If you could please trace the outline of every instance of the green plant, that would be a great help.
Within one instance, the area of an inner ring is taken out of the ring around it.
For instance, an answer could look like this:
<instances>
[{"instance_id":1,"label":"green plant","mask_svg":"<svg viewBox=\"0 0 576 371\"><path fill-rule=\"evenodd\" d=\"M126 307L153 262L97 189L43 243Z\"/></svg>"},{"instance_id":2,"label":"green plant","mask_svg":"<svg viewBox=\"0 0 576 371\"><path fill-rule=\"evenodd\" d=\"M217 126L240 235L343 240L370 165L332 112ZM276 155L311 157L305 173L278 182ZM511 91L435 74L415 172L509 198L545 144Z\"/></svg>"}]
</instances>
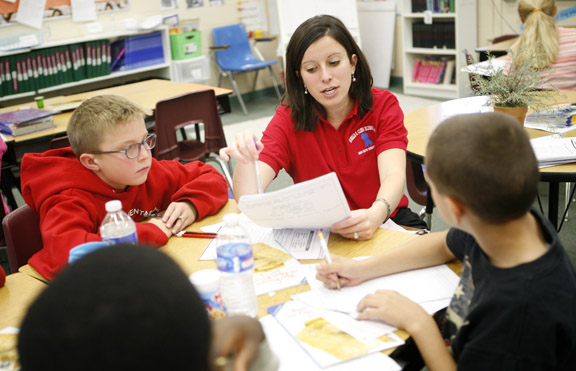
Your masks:
<instances>
[{"instance_id":1,"label":"green plant","mask_svg":"<svg viewBox=\"0 0 576 371\"><path fill-rule=\"evenodd\" d=\"M544 71L533 68L531 61L535 58L539 58L539 54L534 52L530 54L529 58L518 58L518 56L527 51L522 49L517 53L511 53L510 64L503 68L499 65L494 63L494 56L489 56L489 60L488 67L484 70L487 76L473 75L474 95L485 95L489 97L487 105L503 107L519 107L528 106L537 111L545 108L552 97L556 94L558 89L551 85L546 83L546 77L549 71Z\"/></svg>"}]
</instances>

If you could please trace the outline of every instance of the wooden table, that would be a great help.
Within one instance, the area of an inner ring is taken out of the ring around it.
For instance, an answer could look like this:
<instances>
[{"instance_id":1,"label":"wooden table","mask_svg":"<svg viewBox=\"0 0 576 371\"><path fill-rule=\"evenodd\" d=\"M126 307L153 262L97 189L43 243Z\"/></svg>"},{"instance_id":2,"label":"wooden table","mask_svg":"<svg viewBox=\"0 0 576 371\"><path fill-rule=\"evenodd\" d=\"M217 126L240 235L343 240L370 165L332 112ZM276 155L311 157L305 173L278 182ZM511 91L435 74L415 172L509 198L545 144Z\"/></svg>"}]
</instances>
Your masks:
<instances>
[{"instance_id":1,"label":"wooden table","mask_svg":"<svg viewBox=\"0 0 576 371\"><path fill-rule=\"evenodd\" d=\"M43 289L47 287L46 284L38 280L23 273L14 273L6 277L6 283L4 287L0 288L0 329L10 326L19 327L29 305Z\"/></svg>"},{"instance_id":2,"label":"wooden table","mask_svg":"<svg viewBox=\"0 0 576 371\"><path fill-rule=\"evenodd\" d=\"M419 236L412 234L384 229L379 229L370 241L357 241L345 239L338 235L331 233L328 244L331 253L350 257L374 255L381 251L398 246ZM27 265L21 268L18 279L24 282L17 285L11 275L7 286L14 291L13 296L2 295L2 289L0 289L0 316L4 315L5 301L12 299L11 320L0 321L0 329L8 325L18 325L20 319L29 303L44 284L32 277L38 274L34 269ZM201 269L216 269L216 261L201 261L197 260L211 241L207 239L182 238L172 237L167 244L159 248L175 260L187 275ZM295 287L278 291L273 295L264 294L258 297L258 318L268 315L267 308L274 305L289 301L294 294L310 290L309 285L305 284ZM235 200L229 200L225 206L214 216L210 216L186 229L199 232L201 227L215 224L221 222L223 217L227 213L239 213ZM461 264L455 261L447 265L459 275L461 271ZM400 330L395 333L405 341L409 336L407 332ZM318 263L318 260L308 260L303 263ZM389 349L383 352L389 355L395 349ZM18 300L12 298L18 298L16 291L23 297ZM28 291L27 286L32 286L34 290ZM27 277L27 281L20 277Z\"/></svg>"},{"instance_id":3,"label":"wooden table","mask_svg":"<svg viewBox=\"0 0 576 371\"><path fill-rule=\"evenodd\" d=\"M45 100L45 109L54 110L63 109L71 104L77 106L84 100L98 95L111 94L123 96L140 105L147 109L154 110L157 102L169 98L189 92L210 89L214 90L218 100L219 99L223 101L229 111L229 102L228 97L232 92L232 90L200 84L175 82L167 80L155 79L140 82L122 85L73 95L50 98ZM15 137L5 135L4 139L7 143L11 141L18 143L46 137L53 137L65 134L67 125L73 111L69 111L54 116L55 128L40 131ZM0 112L6 112L15 110L24 105L19 105L0 109ZM36 103L32 102L26 106L35 107Z\"/></svg>"},{"instance_id":4,"label":"wooden table","mask_svg":"<svg viewBox=\"0 0 576 371\"><path fill-rule=\"evenodd\" d=\"M423 163L429 137L434 130L442 121L451 116L461 113L469 113L478 112L485 107L488 97L484 96L476 96L441 102L406 114L404 122L408 132L408 159L418 163ZM540 169L541 180L549 183L549 202L548 217L556 228L558 221L559 182L576 182L576 164L572 163L553 167ZM556 99L549 104L557 103L576 102L576 91L561 91ZM525 128L530 138L534 138L551 135L549 132ZM562 134L566 137L576 137L576 130Z\"/></svg>"}]
</instances>

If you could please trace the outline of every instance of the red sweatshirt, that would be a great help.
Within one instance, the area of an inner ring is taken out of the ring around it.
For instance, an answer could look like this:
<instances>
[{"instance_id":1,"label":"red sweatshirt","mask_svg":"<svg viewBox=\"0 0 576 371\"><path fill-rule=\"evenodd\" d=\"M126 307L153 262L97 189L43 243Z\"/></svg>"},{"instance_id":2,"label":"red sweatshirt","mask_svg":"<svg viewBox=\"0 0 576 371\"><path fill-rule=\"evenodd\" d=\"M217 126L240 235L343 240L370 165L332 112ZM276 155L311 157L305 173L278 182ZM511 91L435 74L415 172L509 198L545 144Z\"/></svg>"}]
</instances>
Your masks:
<instances>
[{"instance_id":1,"label":"red sweatshirt","mask_svg":"<svg viewBox=\"0 0 576 371\"><path fill-rule=\"evenodd\" d=\"M104 182L94 173L83 166L72 152L70 147L48 151L43 153L31 153L24 156L21 166L22 191L25 202L39 214L44 248L29 259L29 264L50 281L67 264L70 249L85 242L100 241L99 227L106 214L105 202L115 199L121 200L124 210L137 222L142 221L148 213L157 213L166 209L171 202L190 201L198 211L198 221L207 215L215 214L227 201L227 183L224 177L211 166L200 162L193 162L184 165L176 161L158 161L153 159L146 182L138 186L130 186L127 190L119 192ZM139 243L155 246L165 245L168 240L164 232L151 223L136 223Z\"/></svg>"}]
</instances>

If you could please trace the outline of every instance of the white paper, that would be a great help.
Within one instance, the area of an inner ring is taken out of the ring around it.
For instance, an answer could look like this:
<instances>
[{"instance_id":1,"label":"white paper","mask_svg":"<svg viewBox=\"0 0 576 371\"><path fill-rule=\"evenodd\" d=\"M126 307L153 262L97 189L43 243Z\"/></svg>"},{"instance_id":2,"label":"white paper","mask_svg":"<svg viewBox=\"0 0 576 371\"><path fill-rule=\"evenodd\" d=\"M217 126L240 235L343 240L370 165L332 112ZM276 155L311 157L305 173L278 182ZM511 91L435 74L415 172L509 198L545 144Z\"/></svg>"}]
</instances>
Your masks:
<instances>
[{"instance_id":1,"label":"white paper","mask_svg":"<svg viewBox=\"0 0 576 371\"><path fill-rule=\"evenodd\" d=\"M553 166L568 163L576 162L576 138L564 138L557 134L553 135L532 139L531 140L531 144L539 163L540 167Z\"/></svg>"},{"instance_id":2,"label":"white paper","mask_svg":"<svg viewBox=\"0 0 576 371\"><path fill-rule=\"evenodd\" d=\"M373 279L352 287L344 287L339 290L334 290L324 287L323 283L315 278L316 274L315 264L302 265L308 270L306 274L307 281L324 308L349 313L355 316L357 303L367 295L373 293L377 290L394 290L419 304L432 301L451 298L459 282L459 277L449 268L445 265L441 265L398 273Z\"/></svg>"},{"instance_id":3,"label":"white paper","mask_svg":"<svg viewBox=\"0 0 576 371\"><path fill-rule=\"evenodd\" d=\"M492 58L485 61L463 67L461 70L462 72L469 73L477 74L485 76L490 76L494 75L506 67L506 60Z\"/></svg>"},{"instance_id":4,"label":"white paper","mask_svg":"<svg viewBox=\"0 0 576 371\"><path fill-rule=\"evenodd\" d=\"M252 243L263 243L283 251L291 255L294 259L301 260L307 260L322 259L324 256L316 230L304 229L277 229L261 227L252 222L242 213L240 217L242 226L245 228L249 238ZM209 243L199 260L216 260L216 242L214 240ZM216 225L203 227L202 230L206 232L217 232L221 223ZM323 234L327 240L329 237L329 229L323 229Z\"/></svg>"},{"instance_id":5,"label":"white paper","mask_svg":"<svg viewBox=\"0 0 576 371\"><path fill-rule=\"evenodd\" d=\"M43 13L45 8L46 0L20 0L18 9L15 20L20 23L34 28L40 29L42 25L43 17Z\"/></svg>"},{"instance_id":6,"label":"white paper","mask_svg":"<svg viewBox=\"0 0 576 371\"><path fill-rule=\"evenodd\" d=\"M396 362L389 357L381 353L374 353L329 367L320 369L302 348L298 344L270 314L259 319L262 325L268 341L272 350L280 360L280 366L279 371L292 371L296 370L315 371L323 370L328 371L371 370L388 371L398 371L402 369Z\"/></svg>"},{"instance_id":7,"label":"white paper","mask_svg":"<svg viewBox=\"0 0 576 371\"><path fill-rule=\"evenodd\" d=\"M265 272L257 273L254 274L254 282L256 294L257 296L301 285L306 283L304 272L301 268L301 263L295 260L289 260L280 268Z\"/></svg>"},{"instance_id":8,"label":"white paper","mask_svg":"<svg viewBox=\"0 0 576 371\"><path fill-rule=\"evenodd\" d=\"M328 228L335 223L350 217L351 213L346 199L336 175L333 172L314 179L296 184L277 191L262 194L242 196L238 204L239 209L255 223L264 227L313 229Z\"/></svg>"},{"instance_id":9,"label":"white paper","mask_svg":"<svg viewBox=\"0 0 576 371\"><path fill-rule=\"evenodd\" d=\"M74 23L75 22L93 21L97 19L95 1L93 0L71 0L72 19Z\"/></svg>"}]
</instances>

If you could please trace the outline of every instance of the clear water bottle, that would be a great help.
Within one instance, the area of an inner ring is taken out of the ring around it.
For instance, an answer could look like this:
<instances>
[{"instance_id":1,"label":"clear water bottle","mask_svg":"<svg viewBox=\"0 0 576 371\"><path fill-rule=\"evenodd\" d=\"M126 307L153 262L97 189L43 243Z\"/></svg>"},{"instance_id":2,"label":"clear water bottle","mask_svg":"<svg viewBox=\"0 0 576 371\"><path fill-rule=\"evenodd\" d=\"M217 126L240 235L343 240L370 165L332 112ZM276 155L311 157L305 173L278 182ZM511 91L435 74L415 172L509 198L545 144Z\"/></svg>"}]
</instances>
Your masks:
<instances>
[{"instance_id":1,"label":"clear water bottle","mask_svg":"<svg viewBox=\"0 0 576 371\"><path fill-rule=\"evenodd\" d=\"M218 269L221 273L220 284L220 291L229 315L242 314L256 317L257 313L257 302L255 291L253 278L254 272L254 266L253 249L246 232L239 222L239 214L228 214L224 216L224 224L218 233L216 240L217 258L217 263Z\"/></svg>"},{"instance_id":2,"label":"clear water bottle","mask_svg":"<svg viewBox=\"0 0 576 371\"><path fill-rule=\"evenodd\" d=\"M102 240L111 244L132 244L136 245L138 242L136 227L135 222L122 209L122 205L120 200L113 200L107 202L105 206L107 213L100 227L100 233Z\"/></svg>"}]
</instances>

